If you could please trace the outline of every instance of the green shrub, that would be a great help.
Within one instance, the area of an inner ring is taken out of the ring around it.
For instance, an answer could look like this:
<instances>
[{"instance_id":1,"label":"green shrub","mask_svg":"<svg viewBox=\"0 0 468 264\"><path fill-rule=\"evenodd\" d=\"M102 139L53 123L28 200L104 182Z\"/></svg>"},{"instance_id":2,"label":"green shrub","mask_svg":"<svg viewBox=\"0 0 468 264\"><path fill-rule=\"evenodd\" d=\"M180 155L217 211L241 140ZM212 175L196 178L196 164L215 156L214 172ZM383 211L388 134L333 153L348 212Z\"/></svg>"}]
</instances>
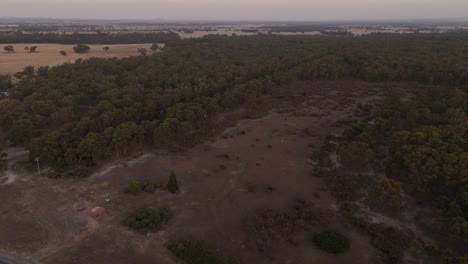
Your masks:
<instances>
[{"instance_id":1,"label":"green shrub","mask_svg":"<svg viewBox=\"0 0 468 264\"><path fill-rule=\"evenodd\" d=\"M401 190L401 183L397 181L390 179L385 179L378 183L370 190L368 198L368 202L371 208L378 211L382 212L391 213L398 213L402 205Z\"/></svg>"},{"instance_id":2,"label":"green shrub","mask_svg":"<svg viewBox=\"0 0 468 264\"><path fill-rule=\"evenodd\" d=\"M141 183L141 189L145 192L149 193L153 193L156 189L164 187L161 184L153 182L154 181L148 180L146 180Z\"/></svg>"},{"instance_id":3,"label":"green shrub","mask_svg":"<svg viewBox=\"0 0 468 264\"><path fill-rule=\"evenodd\" d=\"M184 241L186 242L174 243L167 246L170 251L176 256L184 261L188 264L221 264L228 263L223 258L203 248L199 243L191 241Z\"/></svg>"},{"instance_id":4,"label":"green shrub","mask_svg":"<svg viewBox=\"0 0 468 264\"><path fill-rule=\"evenodd\" d=\"M346 143L342 143L338 148L338 155L342 164L346 167L354 169L359 169L361 170L368 167L370 161L373 155L373 153L370 147L367 143L356 141Z\"/></svg>"},{"instance_id":5,"label":"green shrub","mask_svg":"<svg viewBox=\"0 0 468 264\"><path fill-rule=\"evenodd\" d=\"M350 245L349 240L343 235L337 232L333 231L325 231L320 233L313 236L313 240L314 244L322 250L328 253L335 254L341 253L346 251L349 249Z\"/></svg>"},{"instance_id":6,"label":"green shrub","mask_svg":"<svg viewBox=\"0 0 468 264\"><path fill-rule=\"evenodd\" d=\"M158 209L153 207L143 207L145 208L140 208L136 210L131 214L124 220L124 224L133 229L143 232L154 231L160 228L163 224L167 222L171 215L171 211L167 208Z\"/></svg>"},{"instance_id":7,"label":"green shrub","mask_svg":"<svg viewBox=\"0 0 468 264\"><path fill-rule=\"evenodd\" d=\"M136 195L141 191L141 187L140 183L136 182L137 181L133 181L131 182L130 182L127 188L127 192L131 194Z\"/></svg>"},{"instance_id":8,"label":"green shrub","mask_svg":"<svg viewBox=\"0 0 468 264\"><path fill-rule=\"evenodd\" d=\"M365 224L365 229L371 237L371 244L381 252L384 262L389 264L394 263L401 263L403 259L404 253L411 245L411 243L414 239L412 236L397 229L380 224Z\"/></svg>"},{"instance_id":9,"label":"green shrub","mask_svg":"<svg viewBox=\"0 0 468 264\"><path fill-rule=\"evenodd\" d=\"M175 173L176 172L172 171L170 173L168 182L166 186L167 190L172 193L177 193L179 190L179 188Z\"/></svg>"}]
</instances>

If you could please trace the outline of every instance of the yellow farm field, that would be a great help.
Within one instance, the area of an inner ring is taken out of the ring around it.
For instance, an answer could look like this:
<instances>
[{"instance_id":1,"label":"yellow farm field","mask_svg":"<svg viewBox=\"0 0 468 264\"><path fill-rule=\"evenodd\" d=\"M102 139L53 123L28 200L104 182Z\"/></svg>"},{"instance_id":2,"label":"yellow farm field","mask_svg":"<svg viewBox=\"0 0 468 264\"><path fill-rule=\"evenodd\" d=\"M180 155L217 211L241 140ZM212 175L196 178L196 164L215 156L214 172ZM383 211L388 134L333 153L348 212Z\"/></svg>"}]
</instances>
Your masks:
<instances>
[{"instance_id":1,"label":"yellow farm field","mask_svg":"<svg viewBox=\"0 0 468 264\"><path fill-rule=\"evenodd\" d=\"M21 43L17 44L11 44L14 48L16 52L10 53L3 50L3 47L10 44L5 44L1 45L0 54L0 75L11 75L22 70L27 66L55 66L67 63L71 63L80 58L86 59L94 57L104 58L123 57L139 55L138 48L146 48L150 52L150 48L152 44L125 44L103 45L89 45L91 48L91 52L87 54L78 54L73 51L73 45L55 44L26 44ZM37 46L37 53L29 53L23 48L32 46ZM63 50L69 55L64 56L59 53ZM102 49L106 46L110 48L107 52Z\"/></svg>"}]
</instances>

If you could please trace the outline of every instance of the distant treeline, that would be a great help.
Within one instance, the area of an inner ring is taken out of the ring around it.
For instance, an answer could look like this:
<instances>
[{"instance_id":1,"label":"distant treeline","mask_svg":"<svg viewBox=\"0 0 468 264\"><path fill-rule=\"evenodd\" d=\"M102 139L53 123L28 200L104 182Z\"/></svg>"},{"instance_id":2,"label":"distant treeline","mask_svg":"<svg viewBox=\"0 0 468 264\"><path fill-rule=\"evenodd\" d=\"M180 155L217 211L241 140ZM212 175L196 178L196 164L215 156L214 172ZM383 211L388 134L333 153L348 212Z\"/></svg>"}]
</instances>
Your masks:
<instances>
[{"instance_id":1,"label":"distant treeline","mask_svg":"<svg viewBox=\"0 0 468 264\"><path fill-rule=\"evenodd\" d=\"M327 31L331 30L335 31L340 30L340 28L336 26L322 25L280 25L276 26L266 26L265 29L269 29L269 31L274 32L304 32Z\"/></svg>"},{"instance_id":2,"label":"distant treeline","mask_svg":"<svg viewBox=\"0 0 468 264\"><path fill-rule=\"evenodd\" d=\"M329 35L342 36L351 35L351 33L346 30L344 30L341 28L336 26L326 25L278 25L280 26L264 27L264 29L268 29L268 31L272 33L279 32L289 32L294 33L303 32L301 33L308 32L319 32L323 35Z\"/></svg>"},{"instance_id":3,"label":"distant treeline","mask_svg":"<svg viewBox=\"0 0 468 264\"><path fill-rule=\"evenodd\" d=\"M19 25L18 30L18 31L22 32L20 31L40 32L51 32L60 30L60 27L55 25L38 25L29 24L25 25Z\"/></svg>"},{"instance_id":4,"label":"distant treeline","mask_svg":"<svg viewBox=\"0 0 468 264\"><path fill-rule=\"evenodd\" d=\"M169 41L178 40L179 36L175 33L169 32L161 32L159 33L137 33L115 34L100 33L96 34L79 34L77 33L68 35L66 34L55 34L51 33L45 34L10 34L0 35L0 43L49 43L72 44L82 43L91 44L123 44L146 43L165 43Z\"/></svg>"}]
</instances>

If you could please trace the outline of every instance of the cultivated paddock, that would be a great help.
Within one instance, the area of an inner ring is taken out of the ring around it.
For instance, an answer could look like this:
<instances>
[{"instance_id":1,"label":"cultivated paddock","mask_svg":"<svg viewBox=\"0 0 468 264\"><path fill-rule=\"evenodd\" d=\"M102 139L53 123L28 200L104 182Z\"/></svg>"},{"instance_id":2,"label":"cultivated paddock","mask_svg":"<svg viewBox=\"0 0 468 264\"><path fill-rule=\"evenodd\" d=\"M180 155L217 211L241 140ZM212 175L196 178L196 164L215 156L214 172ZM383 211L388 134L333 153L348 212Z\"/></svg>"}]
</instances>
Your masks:
<instances>
[{"instance_id":1,"label":"cultivated paddock","mask_svg":"<svg viewBox=\"0 0 468 264\"><path fill-rule=\"evenodd\" d=\"M71 63L80 58L86 59L93 57L106 58L134 56L139 55L138 48L146 48L149 52L152 44L126 44L104 45L89 45L91 48L91 52L87 54L78 54L73 51L73 45L55 44L30 44L20 43L18 44L11 44L15 48L15 53L8 53L2 49L3 47L10 44L3 44L2 43L0 53L0 75L11 75L22 70L28 66L55 66L67 63ZM29 53L24 50L25 47L30 47L33 46L37 46L37 53ZM64 56L59 53L63 50L69 55ZM110 49L106 52L102 49L107 45Z\"/></svg>"}]
</instances>

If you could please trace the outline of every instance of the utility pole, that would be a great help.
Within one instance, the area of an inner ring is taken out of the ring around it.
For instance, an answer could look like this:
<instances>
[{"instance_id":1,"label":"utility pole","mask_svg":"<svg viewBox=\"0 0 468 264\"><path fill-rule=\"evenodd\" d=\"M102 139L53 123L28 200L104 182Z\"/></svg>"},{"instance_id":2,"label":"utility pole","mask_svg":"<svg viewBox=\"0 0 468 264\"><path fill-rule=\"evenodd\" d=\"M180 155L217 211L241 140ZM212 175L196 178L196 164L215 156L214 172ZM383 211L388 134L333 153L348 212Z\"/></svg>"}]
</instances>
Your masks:
<instances>
[{"instance_id":1,"label":"utility pole","mask_svg":"<svg viewBox=\"0 0 468 264\"><path fill-rule=\"evenodd\" d=\"M36 160L38 173L40 175L41 174L39 162L40 161L40 157L35 157L35 162Z\"/></svg>"}]
</instances>

